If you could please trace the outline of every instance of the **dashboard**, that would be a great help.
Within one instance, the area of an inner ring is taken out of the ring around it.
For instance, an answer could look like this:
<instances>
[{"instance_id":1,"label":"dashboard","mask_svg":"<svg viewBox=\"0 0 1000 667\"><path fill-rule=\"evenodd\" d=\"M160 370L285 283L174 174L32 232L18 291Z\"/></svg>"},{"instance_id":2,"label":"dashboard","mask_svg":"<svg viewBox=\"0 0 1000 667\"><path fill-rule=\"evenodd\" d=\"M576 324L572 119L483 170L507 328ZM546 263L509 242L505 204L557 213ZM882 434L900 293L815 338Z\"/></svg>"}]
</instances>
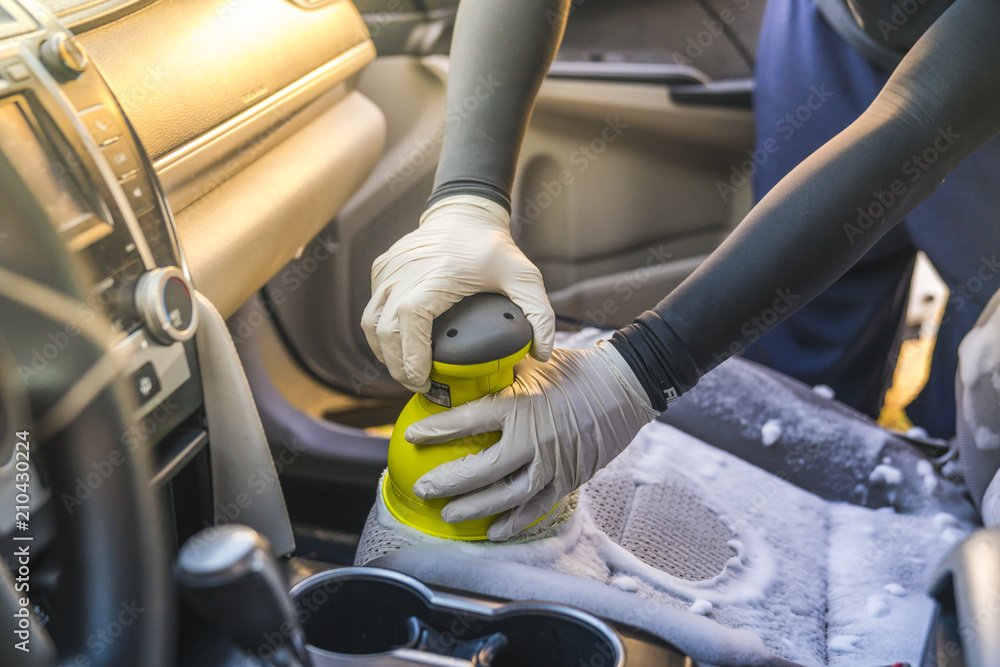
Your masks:
<instances>
[{"instance_id":1,"label":"dashboard","mask_svg":"<svg viewBox=\"0 0 1000 667\"><path fill-rule=\"evenodd\" d=\"M385 141L385 118L376 105L355 90L359 71L376 56L363 21L349 0L240 0L88 0L0 0L0 206L36 211L37 224L51 224L84 273L89 290L73 322L38 345L38 373L58 354L60 337L77 335L80 325L101 318L110 322L132 400L131 428L121 436L121 448L150 448L154 467L151 485L167 497L176 544L217 520L209 442L217 436L205 410L207 379L198 355L199 312L196 289L227 318L323 228L370 173ZM53 513L65 503L39 492L33 499L36 553L43 553L54 532ZM13 507L13 466L0 462L0 501ZM0 514L0 538L13 533L13 517ZM35 600L39 617L50 617L43 594Z\"/></svg>"},{"instance_id":2,"label":"dashboard","mask_svg":"<svg viewBox=\"0 0 1000 667\"><path fill-rule=\"evenodd\" d=\"M200 408L203 392L193 336L198 328L195 287L227 318L323 228L367 176L381 152L386 135L383 112L355 89L359 72L376 55L365 24L349 0L242 0L238 4L227 0L0 0L0 198L14 194L36 202L89 275L91 290L80 318L107 317L117 333L145 440L158 444ZM159 457L164 482L173 458L191 456L189 438Z\"/></svg>"}]
</instances>

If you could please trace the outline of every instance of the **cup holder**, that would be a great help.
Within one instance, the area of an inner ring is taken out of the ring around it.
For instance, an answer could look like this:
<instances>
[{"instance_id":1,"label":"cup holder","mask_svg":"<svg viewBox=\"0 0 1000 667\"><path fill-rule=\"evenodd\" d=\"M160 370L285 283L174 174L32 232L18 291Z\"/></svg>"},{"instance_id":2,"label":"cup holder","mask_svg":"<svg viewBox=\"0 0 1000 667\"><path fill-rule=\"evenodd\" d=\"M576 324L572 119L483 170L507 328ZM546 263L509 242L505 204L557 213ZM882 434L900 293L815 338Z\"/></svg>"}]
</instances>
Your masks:
<instances>
[{"instance_id":1,"label":"cup holder","mask_svg":"<svg viewBox=\"0 0 1000 667\"><path fill-rule=\"evenodd\" d=\"M620 638L610 627L585 612L558 604L537 602L492 603L436 592L409 576L388 570L361 567L331 570L312 575L291 588L315 667L368 664L404 665L423 664L488 667L548 667L589 665L624 666L624 651ZM415 630L424 630L419 640L414 637Z\"/></svg>"}]
</instances>

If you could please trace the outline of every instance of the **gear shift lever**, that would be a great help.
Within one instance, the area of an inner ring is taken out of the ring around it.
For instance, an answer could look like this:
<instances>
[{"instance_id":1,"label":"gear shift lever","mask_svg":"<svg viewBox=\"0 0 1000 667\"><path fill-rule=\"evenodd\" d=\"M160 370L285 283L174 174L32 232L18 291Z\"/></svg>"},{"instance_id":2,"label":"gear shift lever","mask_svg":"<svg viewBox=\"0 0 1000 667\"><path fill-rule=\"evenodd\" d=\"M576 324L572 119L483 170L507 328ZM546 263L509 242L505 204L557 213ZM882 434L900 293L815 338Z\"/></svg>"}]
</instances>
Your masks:
<instances>
[{"instance_id":1,"label":"gear shift lever","mask_svg":"<svg viewBox=\"0 0 1000 667\"><path fill-rule=\"evenodd\" d=\"M271 551L270 542L252 529L238 524L204 530L189 539L181 549L174 567L174 572L185 600L207 619L211 619L241 648L267 664L283 667L308 667L311 663L305 647L305 637L297 618L285 579Z\"/></svg>"}]
</instances>

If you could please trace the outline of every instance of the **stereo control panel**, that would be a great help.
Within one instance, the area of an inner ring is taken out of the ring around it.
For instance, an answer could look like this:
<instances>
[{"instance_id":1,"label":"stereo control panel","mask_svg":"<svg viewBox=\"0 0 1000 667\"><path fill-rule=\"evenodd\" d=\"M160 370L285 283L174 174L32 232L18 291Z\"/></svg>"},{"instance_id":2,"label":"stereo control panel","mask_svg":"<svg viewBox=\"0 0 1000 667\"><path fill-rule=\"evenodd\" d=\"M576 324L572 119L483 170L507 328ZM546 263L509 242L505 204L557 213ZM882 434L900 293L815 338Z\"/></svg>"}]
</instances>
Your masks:
<instances>
[{"instance_id":1,"label":"stereo control panel","mask_svg":"<svg viewBox=\"0 0 1000 667\"><path fill-rule=\"evenodd\" d=\"M75 38L39 6L28 0L0 0L0 158L13 165L11 183L0 182L0 189L23 188L43 207L46 215L91 276L91 292L80 310L80 318L105 316L120 335L119 346L125 353L140 420L166 405L169 413L144 435L156 442L201 405L201 390L193 339L198 323L193 288L176 237L172 216L148 157L110 88Z\"/></svg>"}]
</instances>

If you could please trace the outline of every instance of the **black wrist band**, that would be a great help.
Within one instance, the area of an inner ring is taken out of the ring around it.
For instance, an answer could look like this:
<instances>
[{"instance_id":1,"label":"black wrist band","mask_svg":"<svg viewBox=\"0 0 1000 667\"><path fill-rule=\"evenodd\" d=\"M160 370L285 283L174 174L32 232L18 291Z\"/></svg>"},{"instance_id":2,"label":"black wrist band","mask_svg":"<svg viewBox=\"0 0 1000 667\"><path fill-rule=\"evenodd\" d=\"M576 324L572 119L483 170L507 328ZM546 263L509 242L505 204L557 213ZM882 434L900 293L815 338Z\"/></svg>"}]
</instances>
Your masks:
<instances>
[{"instance_id":1,"label":"black wrist band","mask_svg":"<svg viewBox=\"0 0 1000 667\"><path fill-rule=\"evenodd\" d=\"M656 312L648 311L641 315L631 324L615 332L610 341L630 366L645 390L653 408L663 412L667 405L693 386L700 376L694 362L686 352L683 344L666 322Z\"/></svg>"},{"instance_id":2,"label":"black wrist band","mask_svg":"<svg viewBox=\"0 0 1000 667\"><path fill-rule=\"evenodd\" d=\"M509 194L499 187L489 183L470 180L450 181L435 187L427 202L428 208L437 202L445 198L458 195L473 195L488 199L503 207L509 214L511 210L511 202Z\"/></svg>"}]
</instances>

